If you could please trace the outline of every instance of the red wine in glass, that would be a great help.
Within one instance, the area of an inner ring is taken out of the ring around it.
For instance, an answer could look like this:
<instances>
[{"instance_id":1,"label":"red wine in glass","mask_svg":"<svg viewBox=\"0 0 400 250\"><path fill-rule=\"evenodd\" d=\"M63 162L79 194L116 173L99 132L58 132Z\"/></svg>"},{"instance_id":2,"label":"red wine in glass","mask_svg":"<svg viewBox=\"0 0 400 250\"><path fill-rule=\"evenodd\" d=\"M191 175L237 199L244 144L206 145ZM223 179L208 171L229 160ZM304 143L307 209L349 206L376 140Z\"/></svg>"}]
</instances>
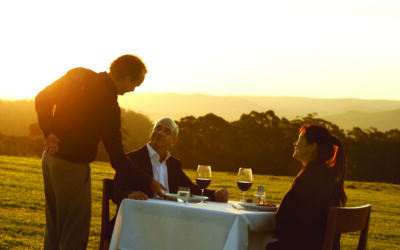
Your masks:
<instances>
[{"instance_id":1,"label":"red wine in glass","mask_svg":"<svg viewBox=\"0 0 400 250\"><path fill-rule=\"evenodd\" d=\"M252 182L244 181L237 181L237 184L239 188L243 193L244 190L244 192L249 190L252 185Z\"/></svg>"},{"instance_id":2,"label":"red wine in glass","mask_svg":"<svg viewBox=\"0 0 400 250\"><path fill-rule=\"evenodd\" d=\"M203 165L198 165L197 171L196 174L196 181L197 185L201 188L202 193L201 198L201 204L204 205L203 197L204 193L204 189L208 187L210 185L212 177L211 166Z\"/></svg>"},{"instance_id":3,"label":"red wine in glass","mask_svg":"<svg viewBox=\"0 0 400 250\"><path fill-rule=\"evenodd\" d=\"M201 178L196 178L196 182L198 186L202 189L206 189L210 184L211 183L211 179Z\"/></svg>"},{"instance_id":4,"label":"red wine in glass","mask_svg":"<svg viewBox=\"0 0 400 250\"><path fill-rule=\"evenodd\" d=\"M250 168L239 168L238 175L237 184L239 188L242 192L242 202L245 202L245 192L250 189L253 180L252 175L252 169Z\"/></svg>"}]
</instances>

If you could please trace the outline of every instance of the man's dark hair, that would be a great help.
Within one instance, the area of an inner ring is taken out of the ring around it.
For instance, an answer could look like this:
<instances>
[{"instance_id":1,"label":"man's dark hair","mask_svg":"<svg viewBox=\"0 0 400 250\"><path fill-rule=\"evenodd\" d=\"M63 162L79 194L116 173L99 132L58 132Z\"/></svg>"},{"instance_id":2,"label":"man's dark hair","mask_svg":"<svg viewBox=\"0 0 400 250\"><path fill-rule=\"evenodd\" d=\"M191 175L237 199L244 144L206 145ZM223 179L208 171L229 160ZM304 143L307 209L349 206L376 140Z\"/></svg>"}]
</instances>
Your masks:
<instances>
[{"instance_id":1,"label":"man's dark hair","mask_svg":"<svg viewBox=\"0 0 400 250\"><path fill-rule=\"evenodd\" d=\"M145 65L142 61L138 56L132 55L126 54L128 55L123 55L114 60L110 66L110 73L114 79L118 81L124 79L128 76L130 76L132 81L133 80L138 80L141 75L141 72L144 70L145 73L147 73L147 69Z\"/></svg>"}]
</instances>

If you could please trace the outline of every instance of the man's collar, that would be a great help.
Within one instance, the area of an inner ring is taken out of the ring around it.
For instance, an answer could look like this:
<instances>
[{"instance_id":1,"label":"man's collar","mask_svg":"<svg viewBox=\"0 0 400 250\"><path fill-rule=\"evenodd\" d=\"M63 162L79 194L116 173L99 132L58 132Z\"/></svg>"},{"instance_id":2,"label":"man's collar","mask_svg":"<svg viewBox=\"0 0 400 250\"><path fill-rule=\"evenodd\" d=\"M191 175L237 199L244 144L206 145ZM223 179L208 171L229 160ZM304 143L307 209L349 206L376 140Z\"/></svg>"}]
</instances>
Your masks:
<instances>
[{"instance_id":1,"label":"man's collar","mask_svg":"<svg viewBox=\"0 0 400 250\"><path fill-rule=\"evenodd\" d=\"M147 150L148 148L150 158L153 159L153 157L156 157L154 156L158 157L156 158L159 162L160 157L158 153L154 150L150 144L150 143L145 144L147 145ZM167 151L166 156L164 161L167 161L170 156L171 156L169 152L170 151Z\"/></svg>"}]
</instances>

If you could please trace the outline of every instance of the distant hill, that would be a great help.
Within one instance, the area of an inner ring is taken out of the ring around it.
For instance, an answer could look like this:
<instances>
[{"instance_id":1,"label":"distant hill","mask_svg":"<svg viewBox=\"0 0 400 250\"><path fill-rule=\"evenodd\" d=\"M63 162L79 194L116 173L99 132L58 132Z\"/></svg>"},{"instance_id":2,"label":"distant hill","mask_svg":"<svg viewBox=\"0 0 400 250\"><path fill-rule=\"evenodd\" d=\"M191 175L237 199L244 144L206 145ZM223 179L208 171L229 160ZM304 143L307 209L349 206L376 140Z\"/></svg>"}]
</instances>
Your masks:
<instances>
[{"instance_id":1,"label":"distant hill","mask_svg":"<svg viewBox=\"0 0 400 250\"><path fill-rule=\"evenodd\" d=\"M28 135L29 131L29 125L36 122L36 115L33 100L18 100L14 101L2 100L0 99L0 134L19 136L23 136Z\"/></svg>"},{"instance_id":2,"label":"distant hill","mask_svg":"<svg viewBox=\"0 0 400 250\"><path fill-rule=\"evenodd\" d=\"M399 114L400 106L400 101L380 100L348 99L325 99L294 97L241 96L215 96L200 94L184 95L186 94L160 93L134 93L120 97L119 102L123 107L147 114L153 121L164 116L169 116L178 120L182 117L192 115L196 117L204 115L208 113L213 113L229 121L239 120L241 115L253 111L263 112L269 110L273 110L278 117L284 117L290 120L298 117L302 117L312 113L317 113L317 116L332 122L336 123L344 129L351 129L356 126L363 128L375 127L379 130L384 131L394 128L400 129L400 118ZM357 119L351 119L351 117L357 117Z\"/></svg>"},{"instance_id":3,"label":"distant hill","mask_svg":"<svg viewBox=\"0 0 400 250\"><path fill-rule=\"evenodd\" d=\"M395 110L379 112L371 112L351 111L341 114L327 116L322 118L335 123L340 126L339 127L343 128L350 129L356 126L363 128L369 128L371 127L376 128L380 131L386 131L392 129L396 129L394 128L400 129L400 109Z\"/></svg>"},{"instance_id":4,"label":"distant hill","mask_svg":"<svg viewBox=\"0 0 400 250\"><path fill-rule=\"evenodd\" d=\"M319 117L337 124L344 129L351 129L356 126L365 129L374 127L383 132L395 128L400 129L400 101L349 99L324 99L293 97L242 96L217 96L198 94L150 93L130 93L118 98L121 107L145 114L154 122L161 117L168 116L178 120L183 117L192 115L196 117L211 113L219 116L228 121L238 120L242 114L247 114L253 111L264 112L272 109L279 118L285 117L289 120L315 112ZM36 122L36 117L33 100L25 100L9 101L0 99L0 134L23 136L29 133L29 124Z\"/></svg>"}]
</instances>

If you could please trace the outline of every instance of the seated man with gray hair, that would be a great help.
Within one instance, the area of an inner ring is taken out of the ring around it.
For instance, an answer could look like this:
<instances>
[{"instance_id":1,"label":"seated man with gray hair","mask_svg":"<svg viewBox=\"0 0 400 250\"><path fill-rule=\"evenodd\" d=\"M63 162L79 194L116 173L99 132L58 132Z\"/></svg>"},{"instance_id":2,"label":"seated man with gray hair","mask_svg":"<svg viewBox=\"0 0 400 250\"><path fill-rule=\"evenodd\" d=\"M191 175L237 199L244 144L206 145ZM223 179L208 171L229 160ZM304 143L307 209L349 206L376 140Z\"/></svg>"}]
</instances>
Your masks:
<instances>
[{"instance_id":1,"label":"seated man with gray hair","mask_svg":"<svg viewBox=\"0 0 400 250\"><path fill-rule=\"evenodd\" d=\"M178 125L170 118L162 118L156 122L150 133L150 142L139 149L126 155L144 172L151 176L162 184L162 189L170 193L177 193L179 187L190 187L190 194L201 195L201 189L191 181L182 169L182 165L181 161L170 154L169 149L174 146L178 139ZM141 180L135 176L130 176L118 171L114 178L114 183L113 202L118 205L126 198L141 200L158 197L153 192L148 185L142 185ZM228 190L226 188L218 190L213 190L205 189L203 194L211 199L209 200L220 202L228 202L229 196ZM111 239L112 232L114 224L114 218L107 229L106 238Z\"/></svg>"}]
</instances>

